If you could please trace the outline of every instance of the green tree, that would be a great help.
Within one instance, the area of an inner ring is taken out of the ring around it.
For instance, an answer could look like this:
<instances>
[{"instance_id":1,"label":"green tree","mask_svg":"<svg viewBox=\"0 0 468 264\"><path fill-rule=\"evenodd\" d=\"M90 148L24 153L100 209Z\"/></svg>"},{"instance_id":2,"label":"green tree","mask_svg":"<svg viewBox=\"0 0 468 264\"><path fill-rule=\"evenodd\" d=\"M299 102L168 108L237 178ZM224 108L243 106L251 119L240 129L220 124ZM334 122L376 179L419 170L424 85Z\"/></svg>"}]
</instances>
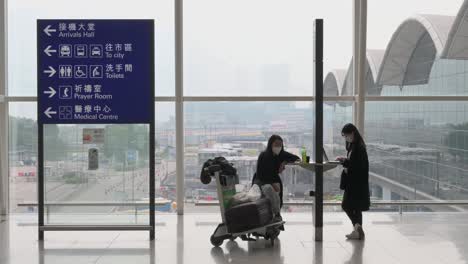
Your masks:
<instances>
[{"instance_id":1,"label":"green tree","mask_svg":"<svg viewBox=\"0 0 468 264\"><path fill-rule=\"evenodd\" d=\"M116 162L124 162L126 158L126 150L137 150L139 154L139 160L147 160L149 153L149 127L146 125L110 125L105 128L104 154L108 159L114 158Z\"/></svg>"},{"instance_id":2,"label":"green tree","mask_svg":"<svg viewBox=\"0 0 468 264\"><path fill-rule=\"evenodd\" d=\"M45 124L44 127L44 159L48 161L52 161L63 160L67 157L68 147L64 141L59 135L60 133L58 125L54 124Z\"/></svg>"},{"instance_id":3,"label":"green tree","mask_svg":"<svg viewBox=\"0 0 468 264\"><path fill-rule=\"evenodd\" d=\"M34 119L10 116L9 120L10 138L10 149L12 152L27 151L37 154L38 140L38 128L37 123ZM59 136L59 129L57 125L44 125L44 152L46 160L60 160L66 157L67 146L63 140Z\"/></svg>"},{"instance_id":4,"label":"green tree","mask_svg":"<svg viewBox=\"0 0 468 264\"><path fill-rule=\"evenodd\" d=\"M37 145L38 141L37 134L37 123L33 119L17 117L10 116L9 120L10 138L10 151L13 153L24 151L32 153L33 155L37 155Z\"/></svg>"}]
</instances>

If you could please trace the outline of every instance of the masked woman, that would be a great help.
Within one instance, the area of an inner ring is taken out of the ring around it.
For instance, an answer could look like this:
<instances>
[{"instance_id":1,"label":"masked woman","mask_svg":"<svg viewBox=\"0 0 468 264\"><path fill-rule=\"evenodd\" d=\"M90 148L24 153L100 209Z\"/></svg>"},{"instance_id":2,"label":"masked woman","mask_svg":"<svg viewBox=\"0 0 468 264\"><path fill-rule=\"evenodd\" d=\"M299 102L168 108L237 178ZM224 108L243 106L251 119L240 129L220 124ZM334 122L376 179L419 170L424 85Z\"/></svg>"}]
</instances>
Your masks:
<instances>
[{"instance_id":1,"label":"masked woman","mask_svg":"<svg viewBox=\"0 0 468 264\"><path fill-rule=\"evenodd\" d=\"M297 156L284 150L283 139L277 135L273 135L269 138L267 147L258 157L256 174L254 176L253 183L259 185L261 188L263 195L270 200L272 206L272 210L275 220L281 221L280 210L283 204L283 188L282 181L279 174L284 170L286 164L300 160L301 159Z\"/></svg>"},{"instance_id":2,"label":"masked woman","mask_svg":"<svg viewBox=\"0 0 468 264\"><path fill-rule=\"evenodd\" d=\"M350 219L353 225L353 231L349 234L345 236L349 239L363 240L365 236L363 228L363 220L362 211L369 211L370 203L369 180L369 162L365 143L357 128L352 124L346 124L342 130L342 135L346 142L347 157L339 157L337 158L342 164L344 168L341 177L340 187L344 192L342 207Z\"/></svg>"}]
</instances>

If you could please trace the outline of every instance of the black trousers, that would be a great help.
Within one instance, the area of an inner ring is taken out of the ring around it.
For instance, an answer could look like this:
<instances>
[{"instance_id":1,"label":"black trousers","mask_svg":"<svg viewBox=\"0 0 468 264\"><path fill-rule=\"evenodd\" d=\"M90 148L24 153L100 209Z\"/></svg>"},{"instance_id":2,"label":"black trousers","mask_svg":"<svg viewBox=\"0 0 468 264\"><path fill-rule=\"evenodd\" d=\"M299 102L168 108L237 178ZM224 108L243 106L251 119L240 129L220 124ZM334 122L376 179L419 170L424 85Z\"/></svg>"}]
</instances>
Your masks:
<instances>
[{"instance_id":1,"label":"black trousers","mask_svg":"<svg viewBox=\"0 0 468 264\"><path fill-rule=\"evenodd\" d=\"M354 209L349 209L344 211L346 212L346 213L350 219L354 227L357 223L358 224L362 226L363 217L362 215L362 211Z\"/></svg>"}]
</instances>

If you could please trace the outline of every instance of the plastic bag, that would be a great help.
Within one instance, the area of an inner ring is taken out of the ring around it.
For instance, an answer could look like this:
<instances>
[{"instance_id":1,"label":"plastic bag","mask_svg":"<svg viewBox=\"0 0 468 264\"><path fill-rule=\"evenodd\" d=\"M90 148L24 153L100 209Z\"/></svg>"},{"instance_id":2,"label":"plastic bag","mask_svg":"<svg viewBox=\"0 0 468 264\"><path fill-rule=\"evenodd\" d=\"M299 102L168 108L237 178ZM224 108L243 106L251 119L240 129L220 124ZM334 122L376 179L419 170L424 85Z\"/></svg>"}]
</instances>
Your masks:
<instances>
[{"instance_id":1,"label":"plastic bag","mask_svg":"<svg viewBox=\"0 0 468 264\"><path fill-rule=\"evenodd\" d=\"M240 192L231 197L231 205L233 206L249 202L247 195L249 193L245 192Z\"/></svg>"},{"instance_id":2,"label":"plastic bag","mask_svg":"<svg viewBox=\"0 0 468 264\"><path fill-rule=\"evenodd\" d=\"M255 201L261 198L262 194L262 193L259 186L257 184L253 184L248 193L247 192L247 197L249 201Z\"/></svg>"},{"instance_id":3,"label":"plastic bag","mask_svg":"<svg viewBox=\"0 0 468 264\"><path fill-rule=\"evenodd\" d=\"M257 200L261 198L262 194L260 188L257 184L254 184L249 190L248 192L240 192L231 197L231 205L233 206L249 202L252 202Z\"/></svg>"}]
</instances>

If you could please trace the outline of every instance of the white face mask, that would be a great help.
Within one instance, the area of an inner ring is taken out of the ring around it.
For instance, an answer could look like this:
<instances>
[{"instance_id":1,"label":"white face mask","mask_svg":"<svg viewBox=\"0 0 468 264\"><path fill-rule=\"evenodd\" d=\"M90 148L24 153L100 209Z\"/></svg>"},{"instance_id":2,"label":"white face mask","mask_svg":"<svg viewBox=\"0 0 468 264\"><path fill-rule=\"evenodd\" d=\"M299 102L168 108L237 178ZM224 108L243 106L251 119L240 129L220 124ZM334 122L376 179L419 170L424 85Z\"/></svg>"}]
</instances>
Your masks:
<instances>
[{"instance_id":1,"label":"white face mask","mask_svg":"<svg viewBox=\"0 0 468 264\"><path fill-rule=\"evenodd\" d=\"M352 143L353 139L352 141L352 136L351 135L349 136L344 136L345 141L349 143Z\"/></svg>"},{"instance_id":2,"label":"white face mask","mask_svg":"<svg viewBox=\"0 0 468 264\"><path fill-rule=\"evenodd\" d=\"M281 153L282 147L273 147L272 150L275 155L279 155L280 151Z\"/></svg>"}]
</instances>

